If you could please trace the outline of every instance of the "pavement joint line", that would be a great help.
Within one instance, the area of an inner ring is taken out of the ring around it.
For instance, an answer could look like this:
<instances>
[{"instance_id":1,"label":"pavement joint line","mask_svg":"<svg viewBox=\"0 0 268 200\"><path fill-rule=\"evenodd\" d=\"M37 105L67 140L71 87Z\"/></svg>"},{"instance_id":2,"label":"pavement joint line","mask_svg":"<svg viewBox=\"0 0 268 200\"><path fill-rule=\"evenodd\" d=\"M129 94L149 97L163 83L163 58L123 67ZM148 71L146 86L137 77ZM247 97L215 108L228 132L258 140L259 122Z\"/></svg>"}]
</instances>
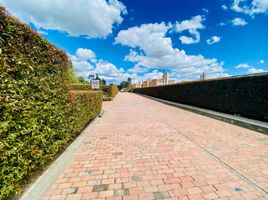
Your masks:
<instances>
[{"instance_id":1,"label":"pavement joint line","mask_svg":"<svg viewBox=\"0 0 268 200\"><path fill-rule=\"evenodd\" d=\"M24 193L20 198L20 200L27 200L32 199L37 200L41 200L42 198L49 189L56 179L65 168L67 165L71 160L80 146L83 144L85 139L92 131L99 122L100 121L102 116L107 112L105 111L101 111L101 113L92 121L90 123L82 132L63 152L45 171L45 172L34 181L33 184L28 187Z\"/></svg>"},{"instance_id":2,"label":"pavement joint line","mask_svg":"<svg viewBox=\"0 0 268 200\"><path fill-rule=\"evenodd\" d=\"M266 122L256 120L238 116L233 115L216 111L211 110L194 106L171 101L158 98L142 94L136 93L138 95L157 101L165 104L171 106L186 110L195 113L208 117L228 123L245 128L256 131L263 134L268 135L268 123Z\"/></svg>"},{"instance_id":3,"label":"pavement joint line","mask_svg":"<svg viewBox=\"0 0 268 200\"><path fill-rule=\"evenodd\" d=\"M234 174L242 180L246 182L250 185L254 187L256 189L265 193L265 195L264 197L268 199L268 191L267 191L252 181L247 177L239 172L231 166L217 156L215 155L211 152L189 137L181 131L176 128L166 121L165 120L165 119L160 117L156 115L154 116L160 120L163 124L163 122L170 127L174 129L178 133L188 140L189 141L197 146L203 150L207 154L212 157L220 163L223 167L227 169L232 173ZM142 94L141 96L143 96ZM149 113L151 113L150 111Z\"/></svg>"}]
</instances>

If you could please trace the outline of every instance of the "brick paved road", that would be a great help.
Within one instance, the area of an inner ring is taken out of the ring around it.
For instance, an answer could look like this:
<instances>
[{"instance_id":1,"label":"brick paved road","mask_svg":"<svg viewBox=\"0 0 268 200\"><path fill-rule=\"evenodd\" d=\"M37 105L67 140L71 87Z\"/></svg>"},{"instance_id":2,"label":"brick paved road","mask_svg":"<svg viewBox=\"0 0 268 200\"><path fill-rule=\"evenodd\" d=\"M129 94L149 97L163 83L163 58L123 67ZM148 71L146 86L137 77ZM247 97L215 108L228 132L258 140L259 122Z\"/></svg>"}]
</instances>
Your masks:
<instances>
[{"instance_id":1,"label":"brick paved road","mask_svg":"<svg viewBox=\"0 0 268 200\"><path fill-rule=\"evenodd\" d=\"M105 114L96 125L91 134L80 148L64 171L57 179L43 199L76 199L139 200L161 199L200 200L207 199L238 200L268 199L264 196L268 189L268 136L228 124L209 118L166 105L134 94L121 93L113 101L104 104Z\"/></svg>"}]
</instances>

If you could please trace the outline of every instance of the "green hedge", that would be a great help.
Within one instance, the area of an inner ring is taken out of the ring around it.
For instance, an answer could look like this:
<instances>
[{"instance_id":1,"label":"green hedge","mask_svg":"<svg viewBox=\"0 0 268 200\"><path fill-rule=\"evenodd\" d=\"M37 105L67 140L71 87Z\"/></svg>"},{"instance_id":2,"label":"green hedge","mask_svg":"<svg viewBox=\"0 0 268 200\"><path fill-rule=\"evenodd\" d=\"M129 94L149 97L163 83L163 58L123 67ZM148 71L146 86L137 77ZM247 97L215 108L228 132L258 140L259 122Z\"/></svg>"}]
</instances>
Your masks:
<instances>
[{"instance_id":1,"label":"green hedge","mask_svg":"<svg viewBox=\"0 0 268 200\"><path fill-rule=\"evenodd\" d=\"M71 140L82 130L84 126L98 114L101 110L102 96L102 92L92 92L70 91L69 95L66 86L70 80L71 65L65 52L60 50L43 38L29 27L9 15L4 8L0 7L0 118L0 199L8 199L21 192L23 186L35 172L48 162L53 159L58 152L66 147Z\"/></svg>"},{"instance_id":2,"label":"green hedge","mask_svg":"<svg viewBox=\"0 0 268 200\"><path fill-rule=\"evenodd\" d=\"M101 91L102 89L105 100L110 100L115 97L118 92L118 88L116 86L104 85L102 86L101 87Z\"/></svg>"},{"instance_id":3,"label":"green hedge","mask_svg":"<svg viewBox=\"0 0 268 200\"><path fill-rule=\"evenodd\" d=\"M103 99L106 100L110 100L115 97L118 92L118 88L116 86L106 85L101 85L100 90L103 91ZM69 90L91 90L91 84L68 84L68 86L67 86Z\"/></svg>"},{"instance_id":4,"label":"green hedge","mask_svg":"<svg viewBox=\"0 0 268 200\"><path fill-rule=\"evenodd\" d=\"M76 90L72 90L70 91L69 92L69 99L71 104L70 108L71 108L69 116L69 119L71 123L71 127L73 128L73 132L81 131L84 126L89 122L89 119L94 119L97 115L97 114L101 112L102 106L102 92L100 91L96 91Z\"/></svg>"},{"instance_id":5,"label":"green hedge","mask_svg":"<svg viewBox=\"0 0 268 200\"><path fill-rule=\"evenodd\" d=\"M91 84L79 84L75 83L73 84L68 84L67 86L69 90L91 90Z\"/></svg>"}]
</instances>

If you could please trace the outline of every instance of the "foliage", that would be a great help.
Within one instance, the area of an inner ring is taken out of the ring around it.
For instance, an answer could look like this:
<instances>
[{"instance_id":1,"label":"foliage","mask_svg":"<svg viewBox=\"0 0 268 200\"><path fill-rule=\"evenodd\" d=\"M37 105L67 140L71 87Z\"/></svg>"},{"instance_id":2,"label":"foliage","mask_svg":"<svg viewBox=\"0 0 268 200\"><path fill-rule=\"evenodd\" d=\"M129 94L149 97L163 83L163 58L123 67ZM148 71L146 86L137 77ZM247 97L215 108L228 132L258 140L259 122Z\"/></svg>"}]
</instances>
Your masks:
<instances>
[{"instance_id":1,"label":"foliage","mask_svg":"<svg viewBox=\"0 0 268 200\"><path fill-rule=\"evenodd\" d=\"M83 127L87 124L89 120L91 120L95 118L97 114L101 112L102 104L102 92L100 91L77 90L72 90L70 91L69 92L69 99L71 103L71 109L69 113L70 118L69 120L71 124L70 125L73 129L74 130L70 132L77 132L81 131Z\"/></svg>"},{"instance_id":2,"label":"foliage","mask_svg":"<svg viewBox=\"0 0 268 200\"><path fill-rule=\"evenodd\" d=\"M79 78L77 78L72 68L72 66L70 66L69 68L68 66L67 73L67 78L68 82L73 83L78 83L79 82Z\"/></svg>"},{"instance_id":3,"label":"foliage","mask_svg":"<svg viewBox=\"0 0 268 200\"><path fill-rule=\"evenodd\" d=\"M124 90L126 89L129 90L129 88L132 84L131 83L131 78L129 77L126 81L122 81L118 86L119 90L125 89Z\"/></svg>"},{"instance_id":4,"label":"foliage","mask_svg":"<svg viewBox=\"0 0 268 200\"><path fill-rule=\"evenodd\" d=\"M9 15L4 8L0 7L0 98L0 199L8 199L21 192L22 185L41 167L49 161L53 159L54 155L66 146L81 130L89 120L91 120L100 112L102 99L102 92L81 92L67 91L66 84L74 81L71 74L71 65L65 52L60 50L43 38L29 27Z\"/></svg>"},{"instance_id":5,"label":"foliage","mask_svg":"<svg viewBox=\"0 0 268 200\"><path fill-rule=\"evenodd\" d=\"M100 85L101 92L102 90L103 92L103 99L106 100L111 100L115 97L118 92L118 88L116 86L110 85ZM69 90L91 90L91 84L68 84L68 86L67 86Z\"/></svg>"},{"instance_id":6,"label":"foliage","mask_svg":"<svg viewBox=\"0 0 268 200\"><path fill-rule=\"evenodd\" d=\"M80 76L80 77L77 78L77 82L80 83L84 84L88 84L88 83L84 78Z\"/></svg>"},{"instance_id":7,"label":"foliage","mask_svg":"<svg viewBox=\"0 0 268 200\"><path fill-rule=\"evenodd\" d=\"M70 90L91 90L91 84L80 84L74 83L76 84L68 84L67 86L69 91Z\"/></svg>"},{"instance_id":8,"label":"foliage","mask_svg":"<svg viewBox=\"0 0 268 200\"><path fill-rule=\"evenodd\" d=\"M177 84L153 87L141 88L135 88L134 92L179 103L185 104L216 111L249 118L268 122L268 102L267 104L268 96L268 73L258 74L246 76L227 77L223 78L202 80L200 81L190 81Z\"/></svg>"},{"instance_id":9,"label":"foliage","mask_svg":"<svg viewBox=\"0 0 268 200\"><path fill-rule=\"evenodd\" d=\"M111 100L115 97L118 92L118 88L115 86L106 85L102 85L101 88L101 89L103 92L104 101L105 100Z\"/></svg>"}]
</instances>

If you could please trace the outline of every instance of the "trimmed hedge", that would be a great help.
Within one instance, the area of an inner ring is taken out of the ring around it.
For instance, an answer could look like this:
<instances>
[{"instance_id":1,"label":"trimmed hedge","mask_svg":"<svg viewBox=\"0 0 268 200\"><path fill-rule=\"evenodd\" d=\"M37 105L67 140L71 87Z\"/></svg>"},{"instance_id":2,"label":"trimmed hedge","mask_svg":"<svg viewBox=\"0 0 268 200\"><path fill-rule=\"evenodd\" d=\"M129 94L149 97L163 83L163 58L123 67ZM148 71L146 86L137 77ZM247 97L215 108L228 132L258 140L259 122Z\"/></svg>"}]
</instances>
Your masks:
<instances>
[{"instance_id":1,"label":"trimmed hedge","mask_svg":"<svg viewBox=\"0 0 268 200\"><path fill-rule=\"evenodd\" d=\"M113 86L107 85L103 85L105 86L101 86L101 90L102 90L104 94L104 98L105 96L107 100L110 100L115 97L118 92L118 88L117 87L112 85Z\"/></svg>"},{"instance_id":2,"label":"trimmed hedge","mask_svg":"<svg viewBox=\"0 0 268 200\"><path fill-rule=\"evenodd\" d=\"M134 89L134 92L143 94L163 99L204 108L231 114L238 115L250 118L264 121L268 121L268 73L264 74L260 74L247 76L233 77L218 79L214 79L202 81L197 81L164 86L145 88L138 88Z\"/></svg>"},{"instance_id":3,"label":"trimmed hedge","mask_svg":"<svg viewBox=\"0 0 268 200\"><path fill-rule=\"evenodd\" d=\"M69 119L72 123L70 127L74 128L72 129L74 130L70 132L78 132L82 130L85 125L90 121L88 120L94 119L97 115L97 114L101 112L102 106L102 91L96 91L76 90L72 90L70 91L69 92L69 99L71 104L70 106Z\"/></svg>"},{"instance_id":4,"label":"trimmed hedge","mask_svg":"<svg viewBox=\"0 0 268 200\"><path fill-rule=\"evenodd\" d=\"M91 84L78 84L74 83L76 84L68 84L68 86L67 86L69 90L91 90Z\"/></svg>"},{"instance_id":5,"label":"trimmed hedge","mask_svg":"<svg viewBox=\"0 0 268 200\"><path fill-rule=\"evenodd\" d=\"M103 92L103 99L106 100L110 100L115 97L118 92L118 88L117 87L112 85L113 86L109 85L101 85L100 88ZM91 84L68 84L68 86L67 86L69 90L91 90Z\"/></svg>"},{"instance_id":6,"label":"trimmed hedge","mask_svg":"<svg viewBox=\"0 0 268 200\"><path fill-rule=\"evenodd\" d=\"M48 162L53 159L58 152L66 147L71 140L75 138L88 122L98 115L101 109L102 97L102 92L68 91L66 86L70 80L71 65L65 52L60 50L39 35L28 26L20 22L8 14L3 7L0 7L0 119L0 199L8 199L21 192L23 186L31 177L34 173Z\"/></svg>"}]
</instances>

